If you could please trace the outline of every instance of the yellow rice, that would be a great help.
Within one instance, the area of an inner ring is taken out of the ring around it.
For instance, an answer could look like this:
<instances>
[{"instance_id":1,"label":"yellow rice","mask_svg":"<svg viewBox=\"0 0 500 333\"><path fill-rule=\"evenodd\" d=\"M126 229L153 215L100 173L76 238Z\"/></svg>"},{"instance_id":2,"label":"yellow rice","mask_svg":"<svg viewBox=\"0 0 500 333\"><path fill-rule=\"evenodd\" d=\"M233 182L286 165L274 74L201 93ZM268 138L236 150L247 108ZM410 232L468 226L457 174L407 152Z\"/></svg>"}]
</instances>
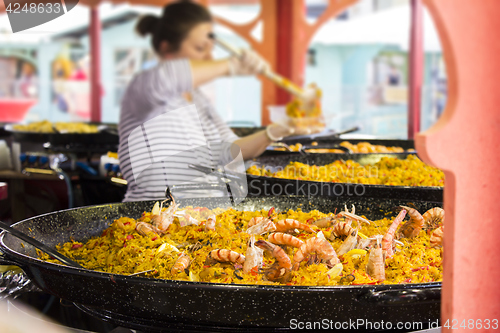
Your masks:
<instances>
[{"instance_id":1,"label":"yellow rice","mask_svg":"<svg viewBox=\"0 0 500 333\"><path fill-rule=\"evenodd\" d=\"M271 168L265 166L259 167L253 164L247 171L248 174L259 176L265 176L278 178L325 182L352 183L379 185L410 186L444 186L444 173L439 169L425 164L414 155L409 155L406 159L402 160L397 158L389 157L384 157L378 162L374 164L362 165L352 160L343 161L339 160L323 166L309 165L298 162L291 162L284 168L275 172L271 172Z\"/></svg>"},{"instance_id":2,"label":"yellow rice","mask_svg":"<svg viewBox=\"0 0 500 333\"><path fill-rule=\"evenodd\" d=\"M202 220L200 225L180 226L177 218L162 237L150 232L147 236L142 236L134 230L137 221L150 222L151 212L145 212L141 218L137 220L125 217L116 220L98 237L93 237L85 242L71 241L57 246L58 251L78 262L87 269L125 275L153 270L142 275L153 278L199 281L217 283L259 284L280 284L274 282L266 281L264 275L255 270L245 275L240 266L229 263L218 263L206 266L205 261L209 252L215 249L229 249L245 255L249 235L244 232L250 219L257 216L268 216L268 211L264 210L254 212L216 209L217 218L216 231L204 231L205 217L211 212L207 209L187 209L194 217ZM417 238L411 239L399 239L405 244L398 247L393 257L386 260L386 280L382 282L371 277L365 272L369 254L356 258L346 255L338 257L343 265L343 272L338 276L329 276L327 272L329 268L324 264L315 264L308 266L303 261L299 269L293 272L288 285L308 285L392 284L442 281L442 249L429 248L429 234L422 230ZM327 215L316 210L306 213L299 209L278 213L277 219L291 218L306 223ZM359 231L369 237L386 232L393 219L386 218L372 222L369 226L365 224L359 227ZM170 271L181 252L187 253L192 260L189 270L190 276L184 272L173 274ZM165 243L178 247L180 252L166 250L158 253L159 247ZM265 253L263 266L268 267L276 260ZM313 237L312 233L302 232L295 235L303 240ZM332 239L331 244L336 251L341 244L343 239ZM55 263L61 263L39 251L40 258ZM203 244L201 248L193 252L188 251L189 246L197 243ZM297 249L288 246L286 250L291 259ZM332 227L319 229L329 238ZM261 239L267 240L267 235L256 235L256 240Z\"/></svg>"}]
</instances>

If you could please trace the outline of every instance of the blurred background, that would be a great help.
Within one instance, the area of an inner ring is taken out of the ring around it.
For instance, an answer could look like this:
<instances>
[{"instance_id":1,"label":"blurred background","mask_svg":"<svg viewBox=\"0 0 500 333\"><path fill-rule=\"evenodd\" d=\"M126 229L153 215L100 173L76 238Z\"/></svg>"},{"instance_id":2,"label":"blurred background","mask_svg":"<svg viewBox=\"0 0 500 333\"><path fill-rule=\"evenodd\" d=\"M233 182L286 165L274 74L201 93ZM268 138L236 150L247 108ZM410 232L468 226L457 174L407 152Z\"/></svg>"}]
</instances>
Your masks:
<instances>
[{"instance_id":1,"label":"blurred background","mask_svg":"<svg viewBox=\"0 0 500 333\"><path fill-rule=\"evenodd\" d=\"M317 30L307 50L304 83L315 82L323 91L323 109L336 115L328 127L339 130L356 126L361 126L360 134L403 139L407 138L408 58L410 19L410 0L360 0L339 15L329 20ZM89 8L83 5L79 5L56 20L12 35L7 14L0 14L0 71L5 74L0 84L0 121L31 122L46 119L52 121L90 121L89 48ZM103 3L98 7L102 28L101 41L102 123L118 123L120 100L125 88L135 73L155 65L157 61L148 39L141 38L133 32L138 17L147 13L159 14L162 10L158 7ZM248 127L261 126L261 82L253 77L219 79L204 88L215 104L218 111L229 125ZM431 19L425 9L423 34L425 57L421 107L421 131L429 128L439 117L446 102L446 75L439 41ZM259 0L226 1L210 1L210 9L214 15L235 24L244 24L256 18L261 10ZM328 6L328 0L305 0L307 19L312 24ZM217 23L216 33L223 39L237 46L248 47L248 43L227 27ZM262 38L262 24L258 23L250 34L257 42ZM225 51L215 48L215 57L228 56Z\"/></svg>"}]
</instances>

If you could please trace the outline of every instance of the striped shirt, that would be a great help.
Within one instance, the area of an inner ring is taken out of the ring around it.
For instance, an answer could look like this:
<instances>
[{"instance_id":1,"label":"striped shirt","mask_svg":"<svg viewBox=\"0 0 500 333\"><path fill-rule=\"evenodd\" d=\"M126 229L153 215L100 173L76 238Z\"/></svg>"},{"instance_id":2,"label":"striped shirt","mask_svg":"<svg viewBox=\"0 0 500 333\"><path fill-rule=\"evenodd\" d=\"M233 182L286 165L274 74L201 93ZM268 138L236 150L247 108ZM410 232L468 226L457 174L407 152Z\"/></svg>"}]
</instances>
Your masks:
<instances>
[{"instance_id":1,"label":"striped shirt","mask_svg":"<svg viewBox=\"0 0 500 333\"><path fill-rule=\"evenodd\" d=\"M122 102L118 129L120 139L118 151L121 171L128 185L124 201L152 200L164 198L166 185L190 183L202 178L207 176L186 166L191 163L212 167L221 156L214 156L212 150L208 148L224 142L232 142L238 138L225 123L199 89L193 89L191 71L188 59L177 59L160 62L157 66L136 75L127 88ZM182 95L187 92L191 93L192 101L188 102Z\"/></svg>"}]
</instances>

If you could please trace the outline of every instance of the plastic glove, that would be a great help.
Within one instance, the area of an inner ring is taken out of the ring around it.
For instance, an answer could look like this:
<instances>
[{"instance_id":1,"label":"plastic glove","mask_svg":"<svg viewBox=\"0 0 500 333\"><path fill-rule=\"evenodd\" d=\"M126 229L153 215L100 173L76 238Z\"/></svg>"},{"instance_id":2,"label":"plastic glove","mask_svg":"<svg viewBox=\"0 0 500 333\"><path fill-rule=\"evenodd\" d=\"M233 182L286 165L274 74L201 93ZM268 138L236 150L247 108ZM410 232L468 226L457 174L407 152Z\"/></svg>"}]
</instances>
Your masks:
<instances>
[{"instance_id":1,"label":"plastic glove","mask_svg":"<svg viewBox=\"0 0 500 333\"><path fill-rule=\"evenodd\" d=\"M317 127L312 127L310 128L301 126L301 127L288 126L284 126L280 124L274 123L266 127L267 135L271 141L278 141L286 137L291 136L309 135L321 132L324 129Z\"/></svg>"},{"instance_id":2,"label":"plastic glove","mask_svg":"<svg viewBox=\"0 0 500 333\"><path fill-rule=\"evenodd\" d=\"M249 49L241 49L241 57L234 57L230 59L230 71L231 75L257 75L269 70L269 65L260 55L253 51Z\"/></svg>"}]
</instances>

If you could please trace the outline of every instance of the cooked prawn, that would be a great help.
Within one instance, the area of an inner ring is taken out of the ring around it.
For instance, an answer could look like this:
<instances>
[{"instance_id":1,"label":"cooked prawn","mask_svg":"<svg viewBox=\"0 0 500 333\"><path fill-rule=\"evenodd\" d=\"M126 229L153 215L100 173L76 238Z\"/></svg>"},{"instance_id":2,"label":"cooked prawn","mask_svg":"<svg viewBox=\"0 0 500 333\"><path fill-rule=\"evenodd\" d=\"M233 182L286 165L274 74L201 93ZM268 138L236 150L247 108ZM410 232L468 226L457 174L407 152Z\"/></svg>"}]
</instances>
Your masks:
<instances>
[{"instance_id":1,"label":"cooked prawn","mask_svg":"<svg viewBox=\"0 0 500 333\"><path fill-rule=\"evenodd\" d=\"M199 225L200 223L201 222L194 218L189 214L185 211L179 211L175 213L174 212L174 216L178 217L180 226L183 227L191 225Z\"/></svg>"},{"instance_id":2,"label":"cooked prawn","mask_svg":"<svg viewBox=\"0 0 500 333\"><path fill-rule=\"evenodd\" d=\"M137 222L135 229L139 234L144 236L151 232L152 232L156 234L160 234L161 233L154 225L144 222Z\"/></svg>"},{"instance_id":3,"label":"cooked prawn","mask_svg":"<svg viewBox=\"0 0 500 333\"><path fill-rule=\"evenodd\" d=\"M340 212L339 215L350 219L355 220L359 222L363 222L369 224L370 224L370 221L362 217L349 212Z\"/></svg>"},{"instance_id":4,"label":"cooked prawn","mask_svg":"<svg viewBox=\"0 0 500 333\"><path fill-rule=\"evenodd\" d=\"M444 219L445 215L444 209L443 209L439 207L434 207L425 212L422 216L424 220L425 225L425 229L433 229L437 228L442 224L444 223Z\"/></svg>"},{"instance_id":5,"label":"cooked prawn","mask_svg":"<svg viewBox=\"0 0 500 333\"><path fill-rule=\"evenodd\" d=\"M205 224L205 230L215 230L216 221L216 217L215 214L211 214L213 215L208 216Z\"/></svg>"},{"instance_id":6,"label":"cooked prawn","mask_svg":"<svg viewBox=\"0 0 500 333\"><path fill-rule=\"evenodd\" d=\"M174 274L177 272L181 272L187 269L189 266L191 262L191 258L183 252L182 252L174 264L171 270L171 273Z\"/></svg>"},{"instance_id":7,"label":"cooked prawn","mask_svg":"<svg viewBox=\"0 0 500 333\"><path fill-rule=\"evenodd\" d=\"M358 242L358 231L357 229L353 229L353 230L337 250L337 255L342 255L355 248Z\"/></svg>"},{"instance_id":8,"label":"cooked prawn","mask_svg":"<svg viewBox=\"0 0 500 333\"><path fill-rule=\"evenodd\" d=\"M337 216L337 218L342 217L343 217L347 220L345 221L348 222L352 220L355 220L359 222L363 222L369 224L370 224L370 221L362 217L355 214L355 206L353 203L351 212L348 210L346 205L344 205L344 211L341 211Z\"/></svg>"},{"instance_id":9,"label":"cooked prawn","mask_svg":"<svg viewBox=\"0 0 500 333\"><path fill-rule=\"evenodd\" d=\"M363 239L363 238L359 240L355 248L358 249L369 250L372 246L372 242L376 239L374 238L369 238Z\"/></svg>"},{"instance_id":10,"label":"cooked prawn","mask_svg":"<svg viewBox=\"0 0 500 333\"><path fill-rule=\"evenodd\" d=\"M422 216L417 210L410 207L400 206L403 209L407 211L410 218L401 228L400 232L404 237L411 238L418 236L421 230L424 225L424 219Z\"/></svg>"},{"instance_id":11,"label":"cooked prawn","mask_svg":"<svg viewBox=\"0 0 500 333\"><path fill-rule=\"evenodd\" d=\"M382 249L384 252L387 258L390 258L394 254L393 249L393 243L395 231L396 231L400 223L402 222L406 215L407 211L403 208L394 220L389 228L383 237L382 242Z\"/></svg>"},{"instance_id":12,"label":"cooked prawn","mask_svg":"<svg viewBox=\"0 0 500 333\"><path fill-rule=\"evenodd\" d=\"M339 261L336 253L331 244L326 240L316 237L308 238L295 254L293 258L294 266L294 270L298 269L301 262L306 259L309 254L315 253L320 260L330 266L336 265Z\"/></svg>"},{"instance_id":13,"label":"cooked prawn","mask_svg":"<svg viewBox=\"0 0 500 333\"><path fill-rule=\"evenodd\" d=\"M287 232L288 230L295 229L300 229L308 232L315 233L315 230L309 225L298 221L293 219L283 219L285 220L281 220L276 223L276 231L281 232Z\"/></svg>"},{"instance_id":14,"label":"cooked prawn","mask_svg":"<svg viewBox=\"0 0 500 333\"><path fill-rule=\"evenodd\" d=\"M272 232L276 231L276 225L271 221L267 219L263 220L258 224L254 225L246 230L245 232L249 234L257 234L261 235L268 232Z\"/></svg>"},{"instance_id":15,"label":"cooked prawn","mask_svg":"<svg viewBox=\"0 0 500 333\"><path fill-rule=\"evenodd\" d=\"M372 277L380 281L385 280L385 264L383 256L383 252L381 240L384 237L381 235L376 235L376 245L370 250L368 262L366 268L366 272Z\"/></svg>"},{"instance_id":16,"label":"cooked prawn","mask_svg":"<svg viewBox=\"0 0 500 333\"><path fill-rule=\"evenodd\" d=\"M264 250L269 252L275 259L276 257L276 262L268 269L264 270L264 274L268 280L272 281L287 282L291 276L290 273L292 268L292 264L290 258L282 248L269 242L262 240L260 240L255 243L255 245Z\"/></svg>"},{"instance_id":17,"label":"cooked prawn","mask_svg":"<svg viewBox=\"0 0 500 333\"><path fill-rule=\"evenodd\" d=\"M244 273L248 273L253 269L256 267L258 268L262 265L263 259L263 250L255 245L255 237L256 236L252 235L249 241L249 242L245 255L245 261L243 265L243 271Z\"/></svg>"},{"instance_id":18,"label":"cooked prawn","mask_svg":"<svg viewBox=\"0 0 500 333\"><path fill-rule=\"evenodd\" d=\"M444 225L434 230L430 237L430 246L433 247L437 247L442 246L443 237L444 233Z\"/></svg>"},{"instance_id":19,"label":"cooked prawn","mask_svg":"<svg viewBox=\"0 0 500 333\"><path fill-rule=\"evenodd\" d=\"M261 223L265 220L268 220L268 218L260 216L258 217L254 217L251 219L250 220L247 225L247 228L249 228L253 226Z\"/></svg>"},{"instance_id":20,"label":"cooked prawn","mask_svg":"<svg viewBox=\"0 0 500 333\"><path fill-rule=\"evenodd\" d=\"M330 226L336 221L337 217L336 215L328 215L328 216L318 219L312 222L312 224L318 227L322 228L326 228Z\"/></svg>"},{"instance_id":21,"label":"cooked prawn","mask_svg":"<svg viewBox=\"0 0 500 333\"><path fill-rule=\"evenodd\" d=\"M207 260L210 261L210 259L220 262L229 262L241 264L244 264L245 260L245 256L237 252L231 250L225 249L215 249L210 252L208 257Z\"/></svg>"},{"instance_id":22,"label":"cooked prawn","mask_svg":"<svg viewBox=\"0 0 500 333\"><path fill-rule=\"evenodd\" d=\"M273 233L268 236L268 240L272 243L282 245L287 245L299 248L304 244L304 242L298 238L286 233L276 232L277 233Z\"/></svg>"},{"instance_id":23,"label":"cooked prawn","mask_svg":"<svg viewBox=\"0 0 500 333\"><path fill-rule=\"evenodd\" d=\"M151 220L153 225L161 232L165 232L172 223L174 219L174 215L176 211L180 204L176 204L174 199L172 195L170 195L172 201L169 207L168 206L164 212L163 207L164 202L168 201L170 199L167 199L161 202L159 214L152 216Z\"/></svg>"},{"instance_id":24,"label":"cooked prawn","mask_svg":"<svg viewBox=\"0 0 500 333\"><path fill-rule=\"evenodd\" d=\"M336 237L349 236L352 232L354 229L351 225L352 221L341 221L336 223L333 227L332 234L331 232L331 237Z\"/></svg>"}]
</instances>

